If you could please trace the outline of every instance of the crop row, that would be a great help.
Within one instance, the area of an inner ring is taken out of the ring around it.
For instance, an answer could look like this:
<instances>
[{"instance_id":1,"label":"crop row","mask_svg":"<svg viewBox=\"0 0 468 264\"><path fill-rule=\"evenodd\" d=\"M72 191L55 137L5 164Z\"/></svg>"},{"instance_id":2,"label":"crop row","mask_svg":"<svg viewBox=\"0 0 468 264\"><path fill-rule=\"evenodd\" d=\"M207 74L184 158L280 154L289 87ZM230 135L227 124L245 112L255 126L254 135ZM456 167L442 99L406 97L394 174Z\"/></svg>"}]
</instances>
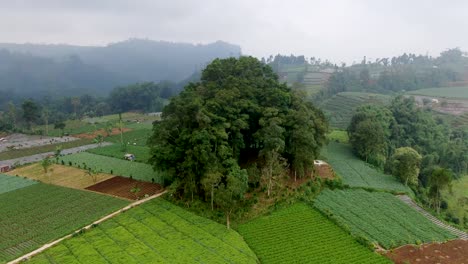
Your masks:
<instances>
[{"instance_id":1,"label":"crop row","mask_svg":"<svg viewBox=\"0 0 468 264\"><path fill-rule=\"evenodd\" d=\"M130 210L101 224L80 236L68 239L32 259L31 263L192 263L196 262L205 263L256 263L256 256L243 241L241 236L234 231L228 230L223 226L206 219L196 216L163 200L156 199ZM191 223L199 220L204 223L205 230Z\"/></svg>"},{"instance_id":2,"label":"crop row","mask_svg":"<svg viewBox=\"0 0 468 264\"><path fill-rule=\"evenodd\" d=\"M148 147L136 146L128 145L125 150L122 150L122 146L119 144L114 144L112 145L90 149L87 150L87 152L96 154L104 156L112 157L120 159L123 159L124 155L128 153L135 154L135 162L147 163L150 157L150 150Z\"/></svg>"},{"instance_id":3,"label":"crop row","mask_svg":"<svg viewBox=\"0 0 468 264\"><path fill-rule=\"evenodd\" d=\"M405 244L438 241L443 241L455 237L447 231L435 225L416 211L402 202L394 196L388 193L380 192L370 192L360 189L349 189L347 190L324 190L317 198L314 203L315 207L334 218L341 224L349 228L354 235L364 238L373 243L377 243L386 248L393 248Z\"/></svg>"},{"instance_id":4,"label":"crop row","mask_svg":"<svg viewBox=\"0 0 468 264\"><path fill-rule=\"evenodd\" d=\"M129 203L123 200L90 192L37 183L33 185L7 193L0 194L0 241L0 262L9 260L31 251L39 246L52 240L63 236L90 223L102 216L118 209Z\"/></svg>"},{"instance_id":5,"label":"crop row","mask_svg":"<svg viewBox=\"0 0 468 264\"><path fill-rule=\"evenodd\" d=\"M38 182L34 181L19 177L4 175L5 174L0 174L0 194L12 191L26 187L37 183Z\"/></svg>"},{"instance_id":6,"label":"crop row","mask_svg":"<svg viewBox=\"0 0 468 264\"><path fill-rule=\"evenodd\" d=\"M239 231L247 242L257 255L262 263L377 263L389 263L389 261L360 244L352 237L311 207L302 203L298 203L286 208L281 209L268 216L261 217L240 226Z\"/></svg>"},{"instance_id":7,"label":"crop row","mask_svg":"<svg viewBox=\"0 0 468 264\"><path fill-rule=\"evenodd\" d=\"M135 162L109 157L94 154L86 152L79 153L63 156L61 159L65 165L69 165L84 169L90 168L97 171L97 172L108 173L119 176L130 177L137 180L160 183L160 178L157 172L154 171L151 165Z\"/></svg>"},{"instance_id":8,"label":"crop row","mask_svg":"<svg viewBox=\"0 0 468 264\"><path fill-rule=\"evenodd\" d=\"M146 146L147 141L149 137L150 137L152 133L152 129L135 129L137 130L133 130L123 133L122 138L123 136L123 143L129 145L142 146ZM121 138L120 134L116 134L105 138L105 141L121 144Z\"/></svg>"}]
</instances>

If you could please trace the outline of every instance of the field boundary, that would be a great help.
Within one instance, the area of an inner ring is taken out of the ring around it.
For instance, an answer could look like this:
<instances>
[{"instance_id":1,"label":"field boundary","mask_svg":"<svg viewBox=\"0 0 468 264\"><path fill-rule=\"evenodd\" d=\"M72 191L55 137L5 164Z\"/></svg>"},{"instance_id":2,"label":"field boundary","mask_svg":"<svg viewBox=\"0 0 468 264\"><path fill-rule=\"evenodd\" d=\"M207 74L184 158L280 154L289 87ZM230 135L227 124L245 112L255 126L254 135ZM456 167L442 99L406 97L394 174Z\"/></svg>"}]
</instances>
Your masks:
<instances>
[{"instance_id":1,"label":"field boundary","mask_svg":"<svg viewBox=\"0 0 468 264\"><path fill-rule=\"evenodd\" d=\"M468 240L468 234L456 228L444 223L443 222L432 215L415 203L409 196L405 195L397 195L397 198L414 209L420 213L426 218L438 226L447 230L458 237L463 240Z\"/></svg>"},{"instance_id":2,"label":"field boundary","mask_svg":"<svg viewBox=\"0 0 468 264\"><path fill-rule=\"evenodd\" d=\"M51 242L44 245L37 249L18 258L7 263L8 264L16 264L24 261L29 259L34 256L52 247L66 239L73 237L73 235L77 234L83 230L88 230L92 228L92 227L105 221L133 208L134 207L151 200L159 197L168 191L164 191L144 199L137 201L126 206L110 214L103 217L84 227L80 229L75 231L70 234Z\"/></svg>"}]
</instances>

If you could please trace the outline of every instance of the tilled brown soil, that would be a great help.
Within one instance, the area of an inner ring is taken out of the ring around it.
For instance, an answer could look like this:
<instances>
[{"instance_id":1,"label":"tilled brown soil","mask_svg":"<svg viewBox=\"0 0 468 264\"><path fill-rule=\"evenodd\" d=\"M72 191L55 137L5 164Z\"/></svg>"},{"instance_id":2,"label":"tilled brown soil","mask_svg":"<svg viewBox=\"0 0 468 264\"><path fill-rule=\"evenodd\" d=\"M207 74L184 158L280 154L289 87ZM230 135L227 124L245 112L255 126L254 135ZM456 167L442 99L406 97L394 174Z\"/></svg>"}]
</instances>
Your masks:
<instances>
[{"instance_id":1,"label":"tilled brown soil","mask_svg":"<svg viewBox=\"0 0 468 264\"><path fill-rule=\"evenodd\" d=\"M145 197L145 195L151 196L158 193L162 191L161 185L153 183L139 181L123 177L117 176L88 187L85 189L108 194L132 200L137 200ZM141 189L136 193L130 191L135 188Z\"/></svg>"},{"instance_id":2,"label":"tilled brown soil","mask_svg":"<svg viewBox=\"0 0 468 264\"><path fill-rule=\"evenodd\" d=\"M332 169L331 166L327 164L322 164L324 165L315 165L315 169L317 173L318 176L323 179L332 179L334 178L334 174Z\"/></svg>"},{"instance_id":3,"label":"tilled brown soil","mask_svg":"<svg viewBox=\"0 0 468 264\"><path fill-rule=\"evenodd\" d=\"M453 240L445 243L440 243L424 244L419 246L407 245L388 252L385 255L393 261L398 264L410 263L433 264L439 263L442 264L468 264L468 240Z\"/></svg>"}]
</instances>

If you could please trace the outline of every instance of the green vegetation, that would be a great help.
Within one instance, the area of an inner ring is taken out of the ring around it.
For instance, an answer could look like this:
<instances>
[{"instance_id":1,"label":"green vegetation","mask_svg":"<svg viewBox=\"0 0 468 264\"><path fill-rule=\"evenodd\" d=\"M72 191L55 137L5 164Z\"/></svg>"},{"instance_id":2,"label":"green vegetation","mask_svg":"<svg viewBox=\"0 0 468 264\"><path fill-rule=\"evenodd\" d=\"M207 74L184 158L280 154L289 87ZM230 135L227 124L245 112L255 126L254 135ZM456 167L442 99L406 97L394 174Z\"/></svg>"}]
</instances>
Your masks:
<instances>
[{"instance_id":1,"label":"green vegetation","mask_svg":"<svg viewBox=\"0 0 468 264\"><path fill-rule=\"evenodd\" d=\"M436 97L448 98L461 99L468 99L468 87L438 87L434 88L429 88L417 90L409 92L407 94L418 95Z\"/></svg>"},{"instance_id":2,"label":"green vegetation","mask_svg":"<svg viewBox=\"0 0 468 264\"><path fill-rule=\"evenodd\" d=\"M128 145L139 146L146 146L147 141L149 137L150 137L152 133L152 129L136 129L138 130L133 130L123 133L123 137L124 143ZM104 139L106 141L115 143L120 144L121 140L120 136L118 133L117 135L113 135Z\"/></svg>"},{"instance_id":3,"label":"green vegetation","mask_svg":"<svg viewBox=\"0 0 468 264\"><path fill-rule=\"evenodd\" d=\"M52 152L56 151L57 147L61 147L62 150L65 149L77 147L90 144L94 142L89 139L81 139L68 142L53 144L35 147L30 148L20 149L9 150L4 152L0 152L0 160L7 160L12 159L29 156L42 153L48 152Z\"/></svg>"},{"instance_id":4,"label":"green vegetation","mask_svg":"<svg viewBox=\"0 0 468 264\"><path fill-rule=\"evenodd\" d=\"M24 178L0 174L0 194L5 193L19 189L38 183L35 181L29 180Z\"/></svg>"},{"instance_id":5,"label":"green vegetation","mask_svg":"<svg viewBox=\"0 0 468 264\"><path fill-rule=\"evenodd\" d=\"M343 92L337 94L326 100L320 105L329 120L331 127L340 129L345 130L350 123L353 116L354 112L359 106L367 104L373 104L380 105L390 103L391 97L387 95L369 93L355 92Z\"/></svg>"},{"instance_id":6,"label":"green vegetation","mask_svg":"<svg viewBox=\"0 0 468 264\"><path fill-rule=\"evenodd\" d=\"M66 240L33 258L29 263L150 263L257 263L257 258L239 234L222 226L210 220L197 216L161 199L155 199L132 209L102 223L83 234Z\"/></svg>"},{"instance_id":7,"label":"green vegetation","mask_svg":"<svg viewBox=\"0 0 468 264\"><path fill-rule=\"evenodd\" d=\"M153 171L151 165L109 157L94 154L86 152L79 153L63 156L61 159L65 165L69 165L71 161L72 166L81 168L85 170L89 168L98 172L107 173L127 177L132 177L133 179L151 182L154 180L154 182L161 183L160 174Z\"/></svg>"},{"instance_id":8,"label":"green vegetation","mask_svg":"<svg viewBox=\"0 0 468 264\"><path fill-rule=\"evenodd\" d=\"M348 143L349 141L349 137L347 133L347 131L339 130L332 130L331 132L327 134L327 139L330 141L332 141L340 143Z\"/></svg>"},{"instance_id":9,"label":"green vegetation","mask_svg":"<svg viewBox=\"0 0 468 264\"><path fill-rule=\"evenodd\" d=\"M150 157L150 149L147 147L136 146L130 145L126 147L126 151L122 151L122 147L118 144L113 144L113 145L101 147L96 148L87 150L87 152L104 156L112 157L120 159L122 159L126 153L130 153L135 155L136 159L134 160L137 162L147 163Z\"/></svg>"},{"instance_id":10,"label":"green vegetation","mask_svg":"<svg viewBox=\"0 0 468 264\"><path fill-rule=\"evenodd\" d=\"M459 225L466 230L468 230L468 175L466 175L461 178L453 181L450 190L446 190L442 191L442 197L447 203L448 207L446 211L446 216L447 220L452 221Z\"/></svg>"},{"instance_id":11,"label":"green vegetation","mask_svg":"<svg viewBox=\"0 0 468 264\"><path fill-rule=\"evenodd\" d=\"M11 260L35 249L48 242L66 235L119 208L124 206L129 203L123 200L90 192L37 183L33 185L5 193L0 194L0 228L0 262Z\"/></svg>"},{"instance_id":12,"label":"green vegetation","mask_svg":"<svg viewBox=\"0 0 468 264\"><path fill-rule=\"evenodd\" d=\"M391 262L360 244L352 237L310 206L300 203L288 207L278 210L267 216L260 217L245 224L239 225L239 231L257 255L262 263L352 263L389 263Z\"/></svg>"},{"instance_id":13,"label":"green vegetation","mask_svg":"<svg viewBox=\"0 0 468 264\"><path fill-rule=\"evenodd\" d=\"M377 243L387 249L406 244L417 244L436 241L442 242L447 240L457 238L453 234L435 225L418 212L402 202L397 198L389 193L381 192L370 192L360 189L349 189L347 190L324 190L317 198L314 203L317 208L325 214L329 215L342 225L350 229L352 234L360 237L373 243Z\"/></svg>"},{"instance_id":14,"label":"green vegetation","mask_svg":"<svg viewBox=\"0 0 468 264\"><path fill-rule=\"evenodd\" d=\"M327 159L328 163L332 166L334 170L342 179L344 184L353 187L371 188L372 189L389 191L399 193L411 193L410 188L403 185L397 179L391 175L385 174L370 166L370 165L359 159L353 154L350 146L348 145L332 142L331 141L322 153Z\"/></svg>"}]
</instances>

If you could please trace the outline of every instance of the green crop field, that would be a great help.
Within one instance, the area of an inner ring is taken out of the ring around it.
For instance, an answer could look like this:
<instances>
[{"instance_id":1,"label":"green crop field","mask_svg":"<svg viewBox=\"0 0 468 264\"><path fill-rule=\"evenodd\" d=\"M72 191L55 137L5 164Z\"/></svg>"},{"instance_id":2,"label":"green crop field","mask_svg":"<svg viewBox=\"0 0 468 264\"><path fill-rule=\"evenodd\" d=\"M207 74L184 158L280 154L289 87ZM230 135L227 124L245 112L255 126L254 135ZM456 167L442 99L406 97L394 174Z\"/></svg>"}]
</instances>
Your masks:
<instances>
[{"instance_id":1,"label":"green crop field","mask_svg":"<svg viewBox=\"0 0 468 264\"><path fill-rule=\"evenodd\" d=\"M408 92L408 94L417 95L430 96L434 97L438 97L464 99L468 99L468 87L442 87L438 88L430 88L417 90Z\"/></svg>"},{"instance_id":2,"label":"green crop field","mask_svg":"<svg viewBox=\"0 0 468 264\"><path fill-rule=\"evenodd\" d=\"M195 215L162 199L155 199L132 209L100 224L82 235L68 239L31 259L30 263L158 263L257 263L257 258L238 233L210 220Z\"/></svg>"},{"instance_id":3,"label":"green crop field","mask_svg":"<svg viewBox=\"0 0 468 264\"><path fill-rule=\"evenodd\" d=\"M358 158L353 154L350 145L333 142L330 142L327 147L323 149L322 154L326 157L328 162L336 173L342 178L344 184L348 185L351 187L359 187L390 191L397 193L405 193L412 194L410 188L405 186L397 180L394 176L382 173L377 170Z\"/></svg>"},{"instance_id":4,"label":"green crop field","mask_svg":"<svg viewBox=\"0 0 468 264\"><path fill-rule=\"evenodd\" d=\"M391 194L382 192L370 192L360 189L349 189L347 190L324 190L317 198L314 203L314 206L326 214L332 214L337 221L343 225L348 226L353 235L363 237L388 249L407 244L414 244L424 242L443 241L456 238L456 236L437 226L427 219L421 214L401 201Z\"/></svg>"},{"instance_id":5,"label":"green crop field","mask_svg":"<svg viewBox=\"0 0 468 264\"><path fill-rule=\"evenodd\" d=\"M120 159L123 159L123 157L126 153L130 153L135 155L135 161L138 162L147 163L150 157L150 149L147 147L137 146L133 146L131 145L127 146L126 151L122 151L122 148L120 144L113 144L113 145L96 148L87 150L87 152L105 156L112 157Z\"/></svg>"},{"instance_id":6,"label":"green crop field","mask_svg":"<svg viewBox=\"0 0 468 264\"><path fill-rule=\"evenodd\" d=\"M134 130L127 132L123 133L123 140L125 144L129 145L142 146L146 146L146 143L148 139L152 134L152 130L150 129L136 129L138 130ZM105 141L111 142L119 144L121 143L121 138L119 134L117 135L113 135L109 137L105 138Z\"/></svg>"},{"instance_id":7,"label":"green crop field","mask_svg":"<svg viewBox=\"0 0 468 264\"><path fill-rule=\"evenodd\" d=\"M343 129L347 129L356 108L362 105L367 104L386 104L390 102L391 98L390 96L378 94L355 92L343 92L335 95L329 99L325 100L320 106L320 107L325 113L330 122L330 126L334 128Z\"/></svg>"},{"instance_id":8,"label":"green crop field","mask_svg":"<svg viewBox=\"0 0 468 264\"><path fill-rule=\"evenodd\" d=\"M297 203L287 208L281 209L268 216L264 216L239 226L239 231L244 237L247 242L257 255L262 263L347 263L389 263L391 262L360 244L351 236L310 206L301 203Z\"/></svg>"},{"instance_id":9,"label":"green crop field","mask_svg":"<svg viewBox=\"0 0 468 264\"><path fill-rule=\"evenodd\" d=\"M128 204L127 201L86 191L72 189L39 183L2 194L0 196L0 263L11 260L31 251L48 242L66 235Z\"/></svg>"},{"instance_id":10,"label":"green crop field","mask_svg":"<svg viewBox=\"0 0 468 264\"><path fill-rule=\"evenodd\" d=\"M151 165L137 162L127 161L126 160L108 157L85 152L78 153L64 156L61 158L65 165L70 165L70 161L72 166L82 168L82 169L91 168L98 172L107 173L120 176L128 177L132 177L133 179L151 182L153 178L156 183L161 183L160 178L158 173L154 171Z\"/></svg>"},{"instance_id":11,"label":"green crop field","mask_svg":"<svg viewBox=\"0 0 468 264\"><path fill-rule=\"evenodd\" d=\"M26 187L38 183L35 181L24 178L19 177L0 174L0 194L12 191Z\"/></svg>"}]
</instances>

